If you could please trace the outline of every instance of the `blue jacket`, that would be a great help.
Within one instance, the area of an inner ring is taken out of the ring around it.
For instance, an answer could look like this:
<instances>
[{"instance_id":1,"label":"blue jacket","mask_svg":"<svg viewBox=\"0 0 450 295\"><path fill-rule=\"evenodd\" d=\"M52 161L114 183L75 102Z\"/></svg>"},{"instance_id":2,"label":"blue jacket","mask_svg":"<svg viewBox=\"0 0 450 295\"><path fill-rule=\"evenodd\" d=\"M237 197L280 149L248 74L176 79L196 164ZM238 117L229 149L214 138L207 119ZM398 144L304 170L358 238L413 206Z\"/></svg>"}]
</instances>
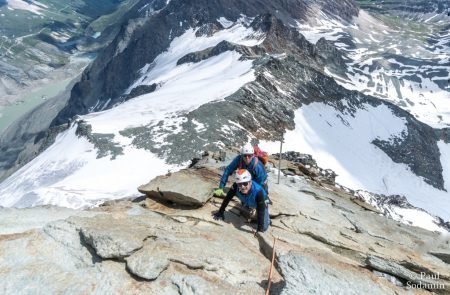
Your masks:
<instances>
[{"instance_id":1,"label":"blue jacket","mask_svg":"<svg viewBox=\"0 0 450 295\"><path fill-rule=\"evenodd\" d=\"M234 196L237 196L242 203L243 206L251 208L256 208L257 216L257 231L266 231L270 223L270 219L268 209L268 198L265 190L256 182L252 180L252 186L249 192L245 195L240 192L236 183L231 187L222 203L222 204L219 210L220 215L224 216L225 209Z\"/></svg>"},{"instance_id":2,"label":"blue jacket","mask_svg":"<svg viewBox=\"0 0 450 295\"><path fill-rule=\"evenodd\" d=\"M233 172L239 168L248 170L252 176L252 179L260 185L262 185L266 182L267 176L263 163L255 156L252 159L248 166L245 163L243 159L241 161L241 155L238 155L227 167L224 172L221 178L219 187L221 188L225 187L229 177ZM258 161L255 167L255 161ZM238 166L241 164L241 167Z\"/></svg>"},{"instance_id":3,"label":"blue jacket","mask_svg":"<svg viewBox=\"0 0 450 295\"><path fill-rule=\"evenodd\" d=\"M259 184L252 180L252 187L249 192L249 193L245 195L240 192L239 190L236 190L236 196L237 196L244 206L252 208L257 208L257 196L260 191L263 193L264 199L265 201L268 200L267 195L264 189Z\"/></svg>"}]
</instances>

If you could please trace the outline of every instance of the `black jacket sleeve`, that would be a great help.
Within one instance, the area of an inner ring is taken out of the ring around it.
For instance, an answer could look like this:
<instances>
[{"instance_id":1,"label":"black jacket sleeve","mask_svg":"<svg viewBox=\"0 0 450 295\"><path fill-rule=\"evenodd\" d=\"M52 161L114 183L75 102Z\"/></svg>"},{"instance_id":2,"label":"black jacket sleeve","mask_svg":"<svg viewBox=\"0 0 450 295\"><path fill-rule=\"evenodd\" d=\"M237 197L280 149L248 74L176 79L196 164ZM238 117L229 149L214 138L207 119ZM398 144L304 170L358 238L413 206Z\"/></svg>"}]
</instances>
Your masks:
<instances>
[{"instance_id":1,"label":"black jacket sleeve","mask_svg":"<svg viewBox=\"0 0 450 295\"><path fill-rule=\"evenodd\" d=\"M236 184L233 184L233 185L229 191L228 192L225 198L222 203L221 208L220 206L219 212L223 213L228 205L229 203L236 194L237 187Z\"/></svg>"},{"instance_id":2,"label":"black jacket sleeve","mask_svg":"<svg viewBox=\"0 0 450 295\"><path fill-rule=\"evenodd\" d=\"M262 231L264 227L265 209L266 205L263 192L261 191L259 191L256 197L257 209L257 231Z\"/></svg>"}]
</instances>

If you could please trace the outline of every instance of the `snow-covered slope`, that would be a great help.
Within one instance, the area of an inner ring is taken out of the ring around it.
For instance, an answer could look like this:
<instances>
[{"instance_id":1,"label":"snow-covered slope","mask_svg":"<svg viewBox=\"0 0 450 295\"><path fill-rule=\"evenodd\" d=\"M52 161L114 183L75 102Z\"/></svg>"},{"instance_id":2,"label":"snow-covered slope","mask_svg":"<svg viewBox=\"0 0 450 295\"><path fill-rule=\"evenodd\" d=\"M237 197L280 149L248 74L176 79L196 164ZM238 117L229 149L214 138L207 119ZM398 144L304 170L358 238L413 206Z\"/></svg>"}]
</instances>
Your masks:
<instances>
[{"instance_id":1,"label":"snow-covered slope","mask_svg":"<svg viewBox=\"0 0 450 295\"><path fill-rule=\"evenodd\" d=\"M433 214L448 220L450 216L450 194L445 191L438 190L413 173L406 164L396 163L371 142L375 139L394 141L406 135L405 121L398 117L385 105L375 107L368 105L352 114L337 110L331 106L321 103L312 103L299 109L295 113L296 128L292 131L288 131L285 135L284 150L299 151L313 155L320 167L333 169L337 174L336 182L353 189L359 189L386 195L404 195L412 205L422 208ZM450 145L440 142L439 146L442 154L441 159L444 171L444 181L447 188L450 184L450 167L447 156L450 151ZM261 146L272 153L277 153L279 149L279 142L263 142Z\"/></svg>"},{"instance_id":2,"label":"snow-covered slope","mask_svg":"<svg viewBox=\"0 0 450 295\"><path fill-rule=\"evenodd\" d=\"M254 79L251 60L240 60L241 55L233 51L228 51L195 64L188 63L177 66L177 61L186 54L213 46L224 40L239 44L255 45L263 41L264 36L239 24L208 37L204 36L196 37L195 30L188 30L181 36L173 40L169 49L156 58L154 67L142 69L142 77L133 85L158 83L158 88L154 92L134 98L114 108L101 112L91 113L80 118L84 123L91 126L93 134L105 135L120 152L112 157L98 157L98 148L84 137L77 136L78 125L74 124L66 131L60 134L52 146L5 181L0 184L0 206L28 207L43 204L53 204L76 208L97 204L100 200L138 195L137 186L158 175L177 169L177 165L167 165L163 159L158 158L149 151L135 147L130 139L121 133L124 129L142 126L153 126L163 119L172 132L176 134L179 124L184 120L179 116L210 101L220 100L236 91L246 83ZM164 142L164 137L160 137L160 143Z\"/></svg>"}]
</instances>

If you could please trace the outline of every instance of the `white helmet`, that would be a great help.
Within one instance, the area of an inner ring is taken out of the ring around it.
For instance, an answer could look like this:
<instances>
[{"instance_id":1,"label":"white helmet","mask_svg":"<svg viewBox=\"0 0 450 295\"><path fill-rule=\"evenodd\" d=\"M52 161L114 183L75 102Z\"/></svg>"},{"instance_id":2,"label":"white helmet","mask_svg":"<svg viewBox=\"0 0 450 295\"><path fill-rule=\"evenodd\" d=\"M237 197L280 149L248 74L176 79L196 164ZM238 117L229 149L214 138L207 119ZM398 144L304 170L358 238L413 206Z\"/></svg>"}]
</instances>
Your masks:
<instances>
[{"instance_id":1,"label":"white helmet","mask_svg":"<svg viewBox=\"0 0 450 295\"><path fill-rule=\"evenodd\" d=\"M242 147L240 151L240 154L245 155L250 154L254 154L254 150L253 146L249 143L248 143L243 146Z\"/></svg>"},{"instance_id":2,"label":"white helmet","mask_svg":"<svg viewBox=\"0 0 450 295\"><path fill-rule=\"evenodd\" d=\"M252 178L250 173L248 170L244 169L237 169L235 173L235 182L238 183L248 182L251 181Z\"/></svg>"}]
</instances>

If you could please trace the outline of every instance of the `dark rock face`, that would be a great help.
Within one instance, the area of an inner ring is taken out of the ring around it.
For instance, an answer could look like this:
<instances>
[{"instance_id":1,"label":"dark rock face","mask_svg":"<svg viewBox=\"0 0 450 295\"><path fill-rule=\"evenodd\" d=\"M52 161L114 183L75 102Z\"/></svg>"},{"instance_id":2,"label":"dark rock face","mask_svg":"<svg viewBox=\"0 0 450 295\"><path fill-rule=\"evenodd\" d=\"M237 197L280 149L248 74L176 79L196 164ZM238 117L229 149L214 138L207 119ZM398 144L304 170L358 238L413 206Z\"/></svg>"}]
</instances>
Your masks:
<instances>
[{"instance_id":1,"label":"dark rock face","mask_svg":"<svg viewBox=\"0 0 450 295\"><path fill-rule=\"evenodd\" d=\"M137 70L144 66L147 61L151 61L169 45L171 40L167 38L171 27L180 28L175 25L176 20L172 20L168 23L157 18L150 17L149 20L144 19L132 20L128 24L123 26L117 37L108 47L103 50L92 64L85 71L82 76L81 81L74 86L69 103L52 123L52 125L57 125L62 124L74 116L98 110L91 108L99 102L103 106L106 101L110 100L108 108L126 99L122 96L125 90L137 76ZM178 32L174 32L175 35L180 35L182 31L181 27ZM142 29L144 22L148 30Z\"/></svg>"},{"instance_id":2,"label":"dark rock face","mask_svg":"<svg viewBox=\"0 0 450 295\"><path fill-rule=\"evenodd\" d=\"M87 124L83 121L78 121L77 124L76 135L80 137L83 136L96 147L97 151L97 158L101 158L111 154L111 160L115 159L117 155L123 154L123 148L117 144L113 142L114 134L106 134L92 133L92 125Z\"/></svg>"},{"instance_id":3,"label":"dark rock face","mask_svg":"<svg viewBox=\"0 0 450 295\"><path fill-rule=\"evenodd\" d=\"M139 96L145 94L151 93L155 91L157 86L155 83L151 85L140 85L135 88L133 88L127 98L128 99Z\"/></svg>"},{"instance_id":4,"label":"dark rock face","mask_svg":"<svg viewBox=\"0 0 450 295\"><path fill-rule=\"evenodd\" d=\"M450 143L450 128L442 128L444 129L435 130L436 134L436 136L439 140L443 140L446 143Z\"/></svg>"},{"instance_id":5,"label":"dark rock face","mask_svg":"<svg viewBox=\"0 0 450 295\"><path fill-rule=\"evenodd\" d=\"M440 160L440 152L436 143L438 139L433 129L427 125L419 122L404 111L396 109L396 113L407 121L407 132L402 139L397 139L392 143L386 141L375 139L372 143L385 152L394 162L407 164L416 175L424 177L425 181L435 187L444 190L444 182L442 172L442 166Z\"/></svg>"},{"instance_id":6,"label":"dark rock face","mask_svg":"<svg viewBox=\"0 0 450 295\"><path fill-rule=\"evenodd\" d=\"M280 168L283 173L287 175L293 175L306 176L315 181L322 183L327 183L335 186L335 179L337 175L333 170L329 169L324 169L318 166L316 162L311 155L292 151L288 151L281 154L281 161L288 161L285 168L282 162ZM270 156L275 167L278 168L278 162L276 162L280 160L280 154L274 154Z\"/></svg>"},{"instance_id":7,"label":"dark rock face","mask_svg":"<svg viewBox=\"0 0 450 295\"><path fill-rule=\"evenodd\" d=\"M403 208L411 209L416 208L410 204L404 196L396 195L387 196L383 195L376 195L378 204L382 207L389 206L396 206L402 208Z\"/></svg>"},{"instance_id":8,"label":"dark rock face","mask_svg":"<svg viewBox=\"0 0 450 295\"><path fill-rule=\"evenodd\" d=\"M287 152L283 152L281 158L296 163L301 163L304 165L309 165L315 167L317 167L317 163L310 154L304 154L297 152L289 151ZM274 154L276 155L271 155L277 159L278 159L278 154Z\"/></svg>"},{"instance_id":9,"label":"dark rock face","mask_svg":"<svg viewBox=\"0 0 450 295\"><path fill-rule=\"evenodd\" d=\"M322 63L327 65L327 67L332 68L333 72L342 76L345 76L346 62L349 59L344 57L340 51L336 48L332 42L328 41L324 38L320 38L316 44L316 55L320 58Z\"/></svg>"},{"instance_id":10,"label":"dark rock face","mask_svg":"<svg viewBox=\"0 0 450 295\"><path fill-rule=\"evenodd\" d=\"M227 51L235 51L248 56L255 55L259 54L260 55L264 53L264 51L257 47L251 48L234 44L227 41L222 41L213 47L203 50L204 51L190 53L186 55L177 61L177 66L186 63L196 63L214 56L216 56Z\"/></svg>"}]
</instances>

